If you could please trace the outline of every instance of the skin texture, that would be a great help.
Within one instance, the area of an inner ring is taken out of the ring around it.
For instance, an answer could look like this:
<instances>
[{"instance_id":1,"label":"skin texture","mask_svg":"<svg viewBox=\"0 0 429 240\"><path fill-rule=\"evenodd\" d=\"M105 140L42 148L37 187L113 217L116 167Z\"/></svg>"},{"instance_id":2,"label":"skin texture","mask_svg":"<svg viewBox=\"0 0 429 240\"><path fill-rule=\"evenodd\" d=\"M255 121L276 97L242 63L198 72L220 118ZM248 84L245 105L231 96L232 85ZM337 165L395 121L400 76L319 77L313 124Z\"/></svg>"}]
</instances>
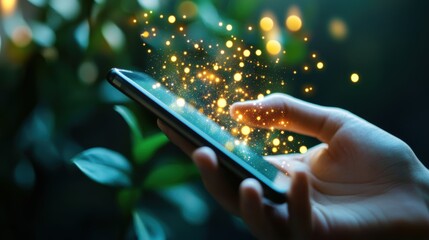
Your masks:
<instances>
[{"instance_id":1,"label":"skin texture","mask_svg":"<svg viewBox=\"0 0 429 240\"><path fill-rule=\"evenodd\" d=\"M218 165L217 157L213 151L207 147L196 148L160 121L159 126L171 140L191 156L201 173L203 182L208 190L223 207L232 213L241 217L255 236L260 239L429 239L429 173L406 143L379 128L345 110L311 104L283 94L273 94L261 100L244 102L233 104L230 109L231 116L250 126L262 128L277 128L318 138L322 143L309 149L305 154L294 154L270 156L265 159L292 177L292 182L287 203L276 205L263 200L262 186L254 179L245 179L237 186L232 184L227 172Z\"/></svg>"}]
</instances>

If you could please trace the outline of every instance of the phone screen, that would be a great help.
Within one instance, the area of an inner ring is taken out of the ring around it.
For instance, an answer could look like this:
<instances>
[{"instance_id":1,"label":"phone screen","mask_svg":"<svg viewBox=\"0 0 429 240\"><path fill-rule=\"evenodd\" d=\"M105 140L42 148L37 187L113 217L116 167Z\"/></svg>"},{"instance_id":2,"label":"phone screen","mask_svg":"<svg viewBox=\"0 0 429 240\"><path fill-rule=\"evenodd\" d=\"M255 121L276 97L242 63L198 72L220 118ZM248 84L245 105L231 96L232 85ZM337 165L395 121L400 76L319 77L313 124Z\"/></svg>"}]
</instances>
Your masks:
<instances>
[{"instance_id":1,"label":"phone screen","mask_svg":"<svg viewBox=\"0 0 429 240\"><path fill-rule=\"evenodd\" d=\"M149 109L174 128L180 133L198 145L208 145L213 148L217 153L221 153L223 160L223 164L243 177L253 177L259 180L270 192L266 193L268 197L275 201L285 201L285 193L288 189L290 184L290 178L284 174L258 154L249 146L235 137L227 130L218 123L206 116L201 109L203 106L196 106L198 101L194 99L192 104L184 98L177 95L163 85L146 74L127 70L112 69L109 75L109 81L123 92ZM203 104L204 100L199 103Z\"/></svg>"}]
</instances>

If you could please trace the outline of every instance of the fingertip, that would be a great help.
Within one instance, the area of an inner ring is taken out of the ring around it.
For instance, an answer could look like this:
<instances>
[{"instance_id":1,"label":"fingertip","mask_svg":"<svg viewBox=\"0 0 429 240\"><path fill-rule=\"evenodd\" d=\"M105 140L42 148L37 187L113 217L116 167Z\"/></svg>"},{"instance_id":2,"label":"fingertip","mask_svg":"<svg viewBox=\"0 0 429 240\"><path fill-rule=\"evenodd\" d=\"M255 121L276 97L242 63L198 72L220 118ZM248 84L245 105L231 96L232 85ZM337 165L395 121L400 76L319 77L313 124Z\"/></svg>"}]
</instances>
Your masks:
<instances>
[{"instance_id":1,"label":"fingertip","mask_svg":"<svg viewBox=\"0 0 429 240\"><path fill-rule=\"evenodd\" d=\"M240 191L242 195L247 195L262 196L263 191L262 187L258 181L252 178L248 178L244 180L243 180L240 185Z\"/></svg>"},{"instance_id":2,"label":"fingertip","mask_svg":"<svg viewBox=\"0 0 429 240\"><path fill-rule=\"evenodd\" d=\"M239 189L241 213L247 218L259 212L257 209L261 208L262 202L263 191L262 187L258 181L254 179L250 178L249 178L242 181Z\"/></svg>"},{"instance_id":3,"label":"fingertip","mask_svg":"<svg viewBox=\"0 0 429 240\"><path fill-rule=\"evenodd\" d=\"M217 161L217 157L215 153L211 148L207 147L200 147L193 152L191 157L194 162L201 171L214 170L216 170L218 165Z\"/></svg>"}]
</instances>

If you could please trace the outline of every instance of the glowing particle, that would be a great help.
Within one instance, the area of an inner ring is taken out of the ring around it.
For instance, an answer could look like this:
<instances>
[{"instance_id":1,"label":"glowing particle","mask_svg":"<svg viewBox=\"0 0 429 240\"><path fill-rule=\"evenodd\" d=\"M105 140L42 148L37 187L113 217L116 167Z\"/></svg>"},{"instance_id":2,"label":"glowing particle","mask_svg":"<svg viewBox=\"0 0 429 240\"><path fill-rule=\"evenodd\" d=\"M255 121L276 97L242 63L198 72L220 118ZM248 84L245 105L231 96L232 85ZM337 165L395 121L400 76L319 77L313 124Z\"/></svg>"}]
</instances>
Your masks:
<instances>
[{"instance_id":1,"label":"glowing particle","mask_svg":"<svg viewBox=\"0 0 429 240\"><path fill-rule=\"evenodd\" d=\"M279 146L280 144L280 140L277 138L275 138L275 140L274 138L272 142L274 146Z\"/></svg>"},{"instance_id":2,"label":"glowing particle","mask_svg":"<svg viewBox=\"0 0 429 240\"><path fill-rule=\"evenodd\" d=\"M224 50L221 50L220 53L221 54L223 55L225 52Z\"/></svg>"},{"instance_id":3,"label":"glowing particle","mask_svg":"<svg viewBox=\"0 0 429 240\"><path fill-rule=\"evenodd\" d=\"M258 57L259 56L262 54L262 51L258 49L255 51L255 53Z\"/></svg>"},{"instance_id":4,"label":"glowing particle","mask_svg":"<svg viewBox=\"0 0 429 240\"><path fill-rule=\"evenodd\" d=\"M190 68L188 67L187 66L184 70L185 73L189 73L190 72Z\"/></svg>"},{"instance_id":5,"label":"glowing particle","mask_svg":"<svg viewBox=\"0 0 429 240\"><path fill-rule=\"evenodd\" d=\"M242 79L242 74L240 73L235 73L234 76L234 80L237 81L241 81Z\"/></svg>"},{"instance_id":6,"label":"glowing particle","mask_svg":"<svg viewBox=\"0 0 429 240\"><path fill-rule=\"evenodd\" d=\"M213 68L216 72L219 68L219 66L218 65L214 65Z\"/></svg>"},{"instance_id":7,"label":"glowing particle","mask_svg":"<svg viewBox=\"0 0 429 240\"><path fill-rule=\"evenodd\" d=\"M250 51L246 49L246 50L243 51L243 56L245 57L249 57L251 53Z\"/></svg>"},{"instance_id":8,"label":"glowing particle","mask_svg":"<svg viewBox=\"0 0 429 240\"><path fill-rule=\"evenodd\" d=\"M168 22L172 24L176 22L176 17L174 15L170 15L168 18Z\"/></svg>"},{"instance_id":9,"label":"glowing particle","mask_svg":"<svg viewBox=\"0 0 429 240\"><path fill-rule=\"evenodd\" d=\"M167 40L165 44L168 46L170 46L171 42Z\"/></svg>"},{"instance_id":10,"label":"glowing particle","mask_svg":"<svg viewBox=\"0 0 429 240\"><path fill-rule=\"evenodd\" d=\"M293 136L288 136L288 138L287 138L289 142L291 142L295 139L294 138Z\"/></svg>"},{"instance_id":11,"label":"glowing particle","mask_svg":"<svg viewBox=\"0 0 429 240\"><path fill-rule=\"evenodd\" d=\"M329 22L329 26L328 26L331 37L335 39L336 40L343 40L347 37L348 31L347 25L346 24L343 20L336 18L334 19L333 19Z\"/></svg>"},{"instance_id":12,"label":"glowing particle","mask_svg":"<svg viewBox=\"0 0 429 240\"><path fill-rule=\"evenodd\" d=\"M239 65L241 68L244 67L244 63L242 62L240 62Z\"/></svg>"},{"instance_id":13,"label":"glowing particle","mask_svg":"<svg viewBox=\"0 0 429 240\"><path fill-rule=\"evenodd\" d=\"M174 54L173 57L172 55L170 59L171 61L172 62L176 62L177 60L177 58Z\"/></svg>"},{"instance_id":14,"label":"glowing particle","mask_svg":"<svg viewBox=\"0 0 429 240\"><path fill-rule=\"evenodd\" d=\"M250 127L246 126L243 126L241 129L241 133L244 135L249 135L251 131Z\"/></svg>"},{"instance_id":15,"label":"glowing particle","mask_svg":"<svg viewBox=\"0 0 429 240\"><path fill-rule=\"evenodd\" d=\"M133 19L132 21L133 23L137 23L137 19Z\"/></svg>"},{"instance_id":16,"label":"glowing particle","mask_svg":"<svg viewBox=\"0 0 429 240\"><path fill-rule=\"evenodd\" d=\"M278 41L274 40L271 40L267 42L266 47L268 53L272 55L276 55L280 53L281 49L281 45Z\"/></svg>"},{"instance_id":17,"label":"glowing particle","mask_svg":"<svg viewBox=\"0 0 429 240\"><path fill-rule=\"evenodd\" d=\"M309 70L309 67L308 66L304 66L304 70L307 71Z\"/></svg>"},{"instance_id":18,"label":"glowing particle","mask_svg":"<svg viewBox=\"0 0 429 240\"><path fill-rule=\"evenodd\" d=\"M250 25L248 28L249 31L252 31L253 29L252 25L251 27Z\"/></svg>"},{"instance_id":19,"label":"glowing particle","mask_svg":"<svg viewBox=\"0 0 429 240\"><path fill-rule=\"evenodd\" d=\"M308 149L307 148L306 146L302 146L299 148L299 152L302 154L306 153Z\"/></svg>"},{"instance_id":20,"label":"glowing particle","mask_svg":"<svg viewBox=\"0 0 429 240\"><path fill-rule=\"evenodd\" d=\"M286 20L286 26L290 31L295 32L299 31L302 27L302 22L301 18L295 15L290 15Z\"/></svg>"},{"instance_id":21,"label":"glowing particle","mask_svg":"<svg viewBox=\"0 0 429 240\"><path fill-rule=\"evenodd\" d=\"M185 99L181 98L178 98L176 101L177 106L182 107L184 107L186 103Z\"/></svg>"},{"instance_id":22,"label":"glowing particle","mask_svg":"<svg viewBox=\"0 0 429 240\"><path fill-rule=\"evenodd\" d=\"M231 31L233 28L231 24L228 24L226 27L227 32L228 31Z\"/></svg>"},{"instance_id":23,"label":"glowing particle","mask_svg":"<svg viewBox=\"0 0 429 240\"><path fill-rule=\"evenodd\" d=\"M234 148L234 143L229 141L225 143L225 148L230 151L232 151Z\"/></svg>"},{"instance_id":24,"label":"glowing particle","mask_svg":"<svg viewBox=\"0 0 429 240\"><path fill-rule=\"evenodd\" d=\"M229 39L226 43L226 47L231 48L233 47L233 42L230 40Z\"/></svg>"},{"instance_id":25,"label":"glowing particle","mask_svg":"<svg viewBox=\"0 0 429 240\"><path fill-rule=\"evenodd\" d=\"M151 35L150 34L148 31L144 31L141 35L141 37L146 38L147 38Z\"/></svg>"},{"instance_id":26,"label":"glowing particle","mask_svg":"<svg viewBox=\"0 0 429 240\"><path fill-rule=\"evenodd\" d=\"M308 37L304 37L304 41L307 42L309 40Z\"/></svg>"},{"instance_id":27,"label":"glowing particle","mask_svg":"<svg viewBox=\"0 0 429 240\"><path fill-rule=\"evenodd\" d=\"M273 147L272 150L273 153L275 153L279 150L278 149L277 147Z\"/></svg>"},{"instance_id":28,"label":"glowing particle","mask_svg":"<svg viewBox=\"0 0 429 240\"><path fill-rule=\"evenodd\" d=\"M220 27L224 26L223 25L223 22L219 22L218 25Z\"/></svg>"},{"instance_id":29,"label":"glowing particle","mask_svg":"<svg viewBox=\"0 0 429 240\"><path fill-rule=\"evenodd\" d=\"M219 108L223 108L226 107L227 103L226 99L222 98L219 98L217 102L217 104Z\"/></svg>"},{"instance_id":30,"label":"glowing particle","mask_svg":"<svg viewBox=\"0 0 429 240\"><path fill-rule=\"evenodd\" d=\"M184 1L179 5L178 10L178 11L181 16L182 14L184 18L188 17L191 18L195 17L197 14L198 9L196 4L194 2L190 1Z\"/></svg>"},{"instance_id":31,"label":"glowing particle","mask_svg":"<svg viewBox=\"0 0 429 240\"><path fill-rule=\"evenodd\" d=\"M312 58L316 58L317 56L314 52L312 55Z\"/></svg>"},{"instance_id":32,"label":"glowing particle","mask_svg":"<svg viewBox=\"0 0 429 240\"><path fill-rule=\"evenodd\" d=\"M350 78L353 83L357 83L358 82L360 78L358 74L357 73L353 73Z\"/></svg>"},{"instance_id":33,"label":"glowing particle","mask_svg":"<svg viewBox=\"0 0 429 240\"><path fill-rule=\"evenodd\" d=\"M260 27L262 30L267 32L273 29L274 25L274 21L269 17L263 17L260 21Z\"/></svg>"},{"instance_id":34,"label":"glowing particle","mask_svg":"<svg viewBox=\"0 0 429 240\"><path fill-rule=\"evenodd\" d=\"M317 65L318 70L319 69L323 69L324 67L324 63L322 62L318 62Z\"/></svg>"},{"instance_id":35,"label":"glowing particle","mask_svg":"<svg viewBox=\"0 0 429 240\"><path fill-rule=\"evenodd\" d=\"M272 92L270 90L266 90L266 94L270 94Z\"/></svg>"},{"instance_id":36,"label":"glowing particle","mask_svg":"<svg viewBox=\"0 0 429 240\"><path fill-rule=\"evenodd\" d=\"M199 45L198 44L194 44L194 48L197 49L199 48Z\"/></svg>"},{"instance_id":37,"label":"glowing particle","mask_svg":"<svg viewBox=\"0 0 429 240\"><path fill-rule=\"evenodd\" d=\"M264 95L262 94L258 94L257 98L258 100L262 100L264 97Z\"/></svg>"}]
</instances>

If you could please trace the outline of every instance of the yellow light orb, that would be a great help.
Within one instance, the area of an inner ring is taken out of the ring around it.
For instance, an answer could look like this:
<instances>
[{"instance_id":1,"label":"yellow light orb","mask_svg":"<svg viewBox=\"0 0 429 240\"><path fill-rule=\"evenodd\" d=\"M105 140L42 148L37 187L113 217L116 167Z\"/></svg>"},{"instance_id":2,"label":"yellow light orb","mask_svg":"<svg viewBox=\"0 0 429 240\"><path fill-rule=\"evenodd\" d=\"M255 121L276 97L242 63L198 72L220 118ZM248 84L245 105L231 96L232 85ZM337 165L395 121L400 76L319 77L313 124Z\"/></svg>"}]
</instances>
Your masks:
<instances>
[{"instance_id":1,"label":"yellow light orb","mask_svg":"<svg viewBox=\"0 0 429 240\"><path fill-rule=\"evenodd\" d=\"M151 35L150 34L148 31L144 31L141 35L141 37L146 38L147 38Z\"/></svg>"},{"instance_id":2,"label":"yellow light orb","mask_svg":"<svg viewBox=\"0 0 429 240\"><path fill-rule=\"evenodd\" d=\"M324 67L324 66L323 62L318 62L317 65L318 70L319 69L323 69Z\"/></svg>"},{"instance_id":3,"label":"yellow light orb","mask_svg":"<svg viewBox=\"0 0 429 240\"><path fill-rule=\"evenodd\" d=\"M188 67L187 66L184 70L185 73L189 73L190 72L190 68Z\"/></svg>"},{"instance_id":4,"label":"yellow light orb","mask_svg":"<svg viewBox=\"0 0 429 240\"><path fill-rule=\"evenodd\" d=\"M329 31L331 35L331 37L335 39L336 40L342 40L346 38L348 33L348 29L346 24L343 20L336 18L331 20L328 27L329 27Z\"/></svg>"},{"instance_id":5,"label":"yellow light orb","mask_svg":"<svg viewBox=\"0 0 429 240\"><path fill-rule=\"evenodd\" d=\"M186 103L185 99L181 98L178 98L176 101L177 106L182 107L184 107Z\"/></svg>"},{"instance_id":6,"label":"yellow light orb","mask_svg":"<svg viewBox=\"0 0 429 240\"><path fill-rule=\"evenodd\" d=\"M251 52L250 51L246 49L246 50L243 51L243 56L248 57L250 56Z\"/></svg>"},{"instance_id":7,"label":"yellow light orb","mask_svg":"<svg viewBox=\"0 0 429 240\"><path fill-rule=\"evenodd\" d=\"M170 59L171 61L172 62L176 62L177 61L177 57L173 55L173 57L172 55Z\"/></svg>"},{"instance_id":8,"label":"yellow light orb","mask_svg":"<svg viewBox=\"0 0 429 240\"><path fill-rule=\"evenodd\" d=\"M232 31L233 28L231 24L228 24L226 27L227 32L228 31Z\"/></svg>"},{"instance_id":9,"label":"yellow light orb","mask_svg":"<svg viewBox=\"0 0 429 240\"><path fill-rule=\"evenodd\" d=\"M229 39L226 43L226 47L231 48L233 47L233 42L230 40Z\"/></svg>"},{"instance_id":10,"label":"yellow light orb","mask_svg":"<svg viewBox=\"0 0 429 240\"><path fill-rule=\"evenodd\" d=\"M227 102L226 99L222 98L219 98L217 102L217 104L219 108L223 108L227 106Z\"/></svg>"},{"instance_id":11,"label":"yellow light orb","mask_svg":"<svg viewBox=\"0 0 429 240\"><path fill-rule=\"evenodd\" d=\"M302 27L302 22L301 18L295 15L290 15L286 20L286 26L290 31L295 32L299 31Z\"/></svg>"},{"instance_id":12,"label":"yellow light orb","mask_svg":"<svg viewBox=\"0 0 429 240\"><path fill-rule=\"evenodd\" d=\"M357 83L358 82L360 78L358 74L357 73L353 73L350 78L353 83Z\"/></svg>"},{"instance_id":13,"label":"yellow light orb","mask_svg":"<svg viewBox=\"0 0 429 240\"><path fill-rule=\"evenodd\" d=\"M274 138L272 142L274 146L279 146L280 144L280 140L277 138L275 138L275 140Z\"/></svg>"},{"instance_id":14,"label":"yellow light orb","mask_svg":"<svg viewBox=\"0 0 429 240\"><path fill-rule=\"evenodd\" d=\"M240 73L235 73L234 76L234 80L237 81L241 81L242 79L242 74Z\"/></svg>"},{"instance_id":15,"label":"yellow light orb","mask_svg":"<svg viewBox=\"0 0 429 240\"><path fill-rule=\"evenodd\" d=\"M262 94L258 94L257 98L258 100L262 100L264 97L264 95Z\"/></svg>"},{"instance_id":16,"label":"yellow light orb","mask_svg":"<svg viewBox=\"0 0 429 240\"><path fill-rule=\"evenodd\" d=\"M259 56L262 54L262 51L258 49L255 51L255 53L258 57Z\"/></svg>"},{"instance_id":17,"label":"yellow light orb","mask_svg":"<svg viewBox=\"0 0 429 240\"><path fill-rule=\"evenodd\" d=\"M170 15L168 18L168 22L172 24L176 22L176 17L174 15Z\"/></svg>"},{"instance_id":18,"label":"yellow light orb","mask_svg":"<svg viewBox=\"0 0 429 240\"><path fill-rule=\"evenodd\" d=\"M165 44L168 46L170 46L171 42L167 40Z\"/></svg>"},{"instance_id":19,"label":"yellow light orb","mask_svg":"<svg viewBox=\"0 0 429 240\"><path fill-rule=\"evenodd\" d=\"M281 45L278 41L274 40L271 40L267 42L266 47L267 52L272 55L276 55L280 53L281 49Z\"/></svg>"},{"instance_id":20,"label":"yellow light orb","mask_svg":"<svg viewBox=\"0 0 429 240\"><path fill-rule=\"evenodd\" d=\"M294 138L293 136L288 136L288 141L291 142L295 139Z\"/></svg>"},{"instance_id":21,"label":"yellow light orb","mask_svg":"<svg viewBox=\"0 0 429 240\"><path fill-rule=\"evenodd\" d=\"M279 150L278 149L277 147L273 147L272 150L273 153L275 153Z\"/></svg>"},{"instance_id":22,"label":"yellow light orb","mask_svg":"<svg viewBox=\"0 0 429 240\"><path fill-rule=\"evenodd\" d=\"M260 21L260 27L262 30L267 32L272 30L274 26L274 21L269 17L263 17Z\"/></svg>"},{"instance_id":23,"label":"yellow light orb","mask_svg":"<svg viewBox=\"0 0 429 240\"><path fill-rule=\"evenodd\" d=\"M241 129L241 133L244 135L249 135L251 131L250 127L246 126L243 126Z\"/></svg>"},{"instance_id":24,"label":"yellow light orb","mask_svg":"<svg viewBox=\"0 0 429 240\"><path fill-rule=\"evenodd\" d=\"M244 67L245 64L242 62L240 62L239 65L239 67L242 67L240 68Z\"/></svg>"},{"instance_id":25,"label":"yellow light orb","mask_svg":"<svg viewBox=\"0 0 429 240\"><path fill-rule=\"evenodd\" d=\"M306 146L302 146L299 148L299 152L302 154L306 153L308 150Z\"/></svg>"},{"instance_id":26,"label":"yellow light orb","mask_svg":"<svg viewBox=\"0 0 429 240\"><path fill-rule=\"evenodd\" d=\"M196 16L197 14L198 9L196 4L194 2L190 1L184 1L179 5L178 9L179 15L188 16L186 17L192 18Z\"/></svg>"}]
</instances>

